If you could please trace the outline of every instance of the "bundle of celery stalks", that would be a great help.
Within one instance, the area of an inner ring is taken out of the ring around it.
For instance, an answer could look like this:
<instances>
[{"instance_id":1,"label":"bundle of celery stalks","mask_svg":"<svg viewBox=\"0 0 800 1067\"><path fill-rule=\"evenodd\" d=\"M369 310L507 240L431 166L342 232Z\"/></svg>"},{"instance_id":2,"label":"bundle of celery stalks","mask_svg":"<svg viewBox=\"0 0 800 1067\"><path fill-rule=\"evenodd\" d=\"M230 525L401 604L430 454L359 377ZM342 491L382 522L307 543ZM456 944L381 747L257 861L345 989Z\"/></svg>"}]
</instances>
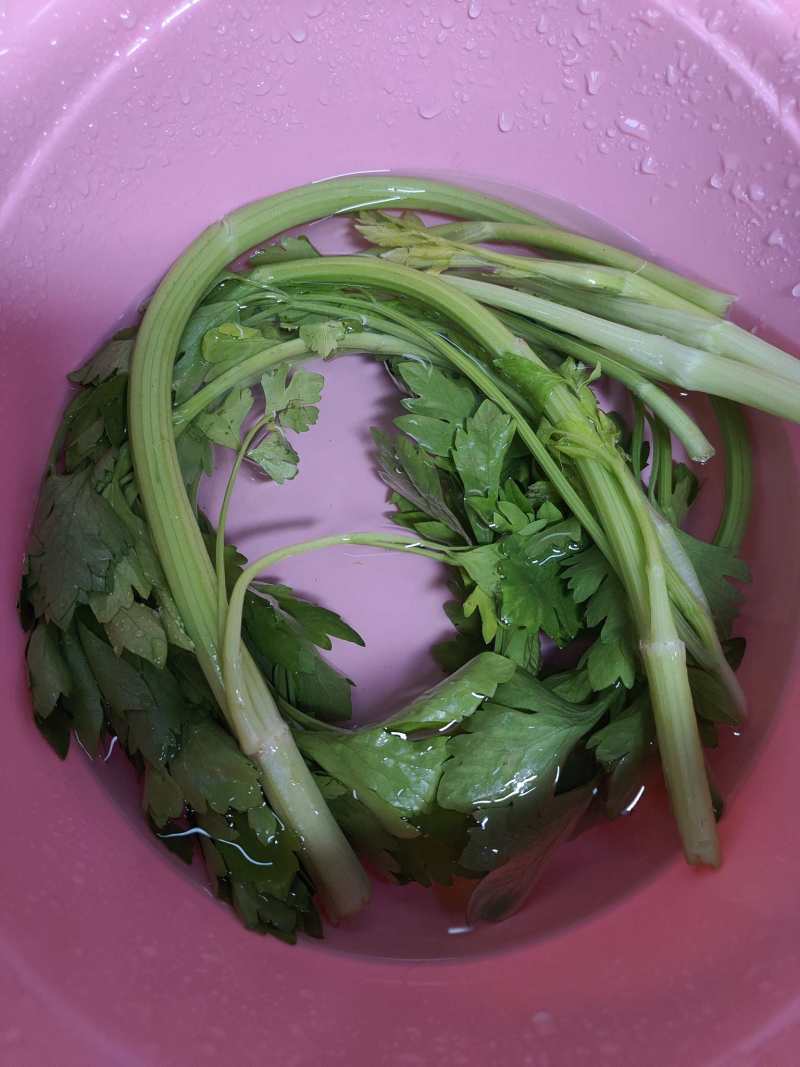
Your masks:
<instances>
[{"instance_id":1,"label":"bundle of celery stalks","mask_svg":"<svg viewBox=\"0 0 800 1067\"><path fill-rule=\"evenodd\" d=\"M138 326L117 335L69 378L77 387L53 442L30 538L20 601L36 725L62 756L73 735L92 758L115 737L142 775L145 816L156 835L189 862L200 848L215 887L248 927L293 941L299 931L321 935L320 907L332 920L356 913L370 896L366 869L396 882L464 883L470 922L502 919L524 904L551 851L603 812L612 818L631 809L660 764L687 862L718 866L720 800L710 783L703 751L744 720L744 698L735 674L745 646L730 634L747 570L737 557L751 504L751 456L740 403L796 421L800 418L800 363L724 318L732 298L617 248L569 232L512 205L460 187L420 179L370 175L307 185L244 207L211 226L181 256L156 290ZM278 484L298 474L298 435L314 431L324 380L303 364L355 353L383 361L399 392L396 435L375 434L376 466L390 489L396 533L353 532L292 545L248 563L225 538L225 527L238 473L245 463ZM432 650L446 673L442 682L381 723L350 727L350 683L322 655L334 639L363 642L341 618L276 582L284 558L349 543L440 560L450 578L453 637ZM704 464L715 452L698 423L664 386L711 396L725 453L715 461L727 491L715 536L705 543L682 529L699 487L694 473L672 451ZM333 214L348 214L364 243L358 254L321 256L306 237L274 237ZM197 493L221 446L236 454L220 513L203 515ZM601 410L594 387L606 377L627 389L622 412ZM459 220L426 224L417 211ZM243 268L229 267L255 245ZM561 648L555 670L548 649Z\"/></svg>"}]
</instances>

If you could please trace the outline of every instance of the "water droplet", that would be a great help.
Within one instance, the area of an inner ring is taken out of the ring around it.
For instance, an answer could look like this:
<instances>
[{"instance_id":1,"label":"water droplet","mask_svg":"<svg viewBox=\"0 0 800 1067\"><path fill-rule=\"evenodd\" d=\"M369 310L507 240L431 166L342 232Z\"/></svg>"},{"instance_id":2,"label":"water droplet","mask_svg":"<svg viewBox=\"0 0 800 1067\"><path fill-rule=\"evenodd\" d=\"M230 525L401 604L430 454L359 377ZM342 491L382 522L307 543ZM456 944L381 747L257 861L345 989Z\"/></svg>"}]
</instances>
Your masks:
<instances>
[{"instance_id":1,"label":"water droplet","mask_svg":"<svg viewBox=\"0 0 800 1067\"><path fill-rule=\"evenodd\" d=\"M741 84L737 82L726 83L726 91L733 102L737 102L742 96L743 92L743 88Z\"/></svg>"},{"instance_id":2,"label":"water droplet","mask_svg":"<svg viewBox=\"0 0 800 1067\"><path fill-rule=\"evenodd\" d=\"M622 61L624 55L623 50L616 40L609 40L609 46L614 56L618 61Z\"/></svg>"},{"instance_id":3,"label":"water droplet","mask_svg":"<svg viewBox=\"0 0 800 1067\"><path fill-rule=\"evenodd\" d=\"M608 154L609 150L609 145L603 141L599 141L597 147L598 151L602 154Z\"/></svg>"},{"instance_id":4,"label":"water droplet","mask_svg":"<svg viewBox=\"0 0 800 1067\"><path fill-rule=\"evenodd\" d=\"M723 10L717 9L706 19L706 27L710 33L717 33L723 26L725 16Z\"/></svg>"},{"instance_id":5,"label":"water droplet","mask_svg":"<svg viewBox=\"0 0 800 1067\"><path fill-rule=\"evenodd\" d=\"M482 0L469 0L467 12L469 19L476 19L480 16L482 9Z\"/></svg>"},{"instance_id":6,"label":"water droplet","mask_svg":"<svg viewBox=\"0 0 800 1067\"><path fill-rule=\"evenodd\" d=\"M596 0L577 0L577 10L584 15L588 15L592 14L596 6Z\"/></svg>"},{"instance_id":7,"label":"water droplet","mask_svg":"<svg viewBox=\"0 0 800 1067\"><path fill-rule=\"evenodd\" d=\"M207 68L202 71L201 76L201 83L207 86L211 84L213 79L213 75L210 69Z\"/></svg>"},{"instance_id":8,"label":"water droplet","mask_svg":"<svg viewBox=\"0 0 800 1067\"><path fill-rule=\"evenodd\" d=\"M440 23L443 28L448 29L452 28L454 26L455 22L453 15L447 12L440 15Z\"/></svg>"},{"instance_id":9,"label":"water droplet","mask_svg":"<svg viewBox=\"0 0 800 1067\"><path fill-rule=\"evenodd\" d=\"M589 95L594 96L598 94L602 81L602 75L600 71L595 70L591 70L586 73L585 77L586 91Z\"/></svg>"},{"instance_id":10,"label":"water droplet","mask_svg":"<svg viewBox=\"0 0 800 1067\"><path fill-rule=\"evenodd\" d=\"M586 118L583 123L584 128L590 131L596 129L598 124L596 120L591 118Z\"/></svg>"},{"instance_id":11,"label":"water droplet","mask_svg":"<svg viewBox=\"0 0 800 1067\"><path fill-rule=\"evenodd\" d=\"M501 111L498 116L497 124L500 131L504 133L508 133L513 129L514 123L513 116L505 111Z\"/></svg>"},{"instance_id":12,"label":"water droplet","mask_svg":"<svg viewBox=\"0 0 800 1067\"><path fill-rule=\"evenodd\" d=\"M254 94L258 96L266 96L271 90L271 84L265 80L260 80L255 86L253 90Z\"/></svg>"},{"instance_id":13,"label":"water droplet","mask_svg":"<svg viewBox=\"0 0 800 1067\"><path fill-rule=\"evenodd\" d=\"M712 174L708 180L708 184L710 187L718 190L722 188L724 183L724 180L722 176L718 174Z\"/></svg>"},{"instance_id":14,"label":"water droplet","mask_svg":"<svg viewBox=\"0 0 800 1067\"><path fill-rule=\"evenodd\" d=\"M800 173L796 172L790 172L786 178L786 184L788 188L793 190L799 188L800 188Z\"/></svg>"},{"instance_id":15,"label":"water droplet","mask_svg":"<svg viewBox=\"0 0 800 1067\"><path fill-rule=\"evenodd\" d=\"M119 18L125 27L129 29L134 27L137 21L137 14L129 9L125 9L119 13Z\"/></svg>"},{"instance_id":16,"label":"water droplet","mask_svg":"<svg viewBox=\"0 0 800 1067\"><path fill-rule=\"evenodd\" d=\"M591 37L586 31L579 27L572 29L572 36L580 47L584 47L589 44Z\"/></svg>"},{"instance_id":17,"label":"water droplet","mask_svg":"<svg viewBox=\"0 0 800 1067\"><path fill-rule=\"evenodd\" d=\"M774 229L766 236L765 243L770 247L784 247L784 240L785 242L784 234L778 229Z\"/></svg>"},{"instance_id":18,"label":"water droplet","mask_svg":"<svg viewBox=\"0 0 800 1067\"><path fill-rule=\"evenodd\" d=\"M721 154L721 157L724 173L729 173L737 171L740 165L740 158L737 153L730 152L726 152Z\"/></svg>"},{"instance_id":19,"label":"water droplet","mask_svg":"<svg viewBox=\"0 0 800 1067\"><path fill-rule=\"evenodd\" d=\"M655 174L657 170L657 165L655 159L651 156L647 155L641 159L639 165L639 169L642 174L649 175Z\"/></svg>"},{"instance_id":20,"label":"water droplet","mask_svg":"<svg viewBox=\"0 0 800 1067\"><path fill-rule=\"evenodd\" d=\"M800 298L800 281L792 288L791 293L792 297L796 298Z\"/></svg>"},{"instance_id":21,"label":"water droplet","mask_svg":"<svg viewBox=\"0 0 800 1067\"><path fill-rule=\"evenodd\" d=\"M758 183L752 182L748 189L748 195L751 201L758 202L763 201L766 196L765 188Z\"/></svg>"},{"instance_id":22,"label":"water droplet","mask_svg":"<svg viewBox=\"0 0 800 1067\"><path fill-rule=\"evenodd\" d=\"M310 18L317 18L323 13L325 6L322 0L310 0L305 9L306 15Z\"/></svg>"},{"instance_id":23,"label":"water droplet","mask_svg":"<svg viewBox=\"0 0 800 1067\"><path fill-rule=\"evenodd\" d=\"M703 95L701 91L696 89L691 89L688 95L690 103L695 106L699 104L703 98Z\"/></svg>"},{"instance_id":24,"label":"water droplet","mask_svg":"<svg viewBox=\"0 0 800 1067\"><path fill-rule=\"evenodd\" d=\"M330 103L330 94L328 90L324 89L320 91L318 96L318 100L321 105L326 106Z\"/></svg>"},{"instance_id":25,"label":"water droplet","mask_svg":"<svg viewBox=\"0 0 800 1067\"><path fill-rule=\"evenodd\" d=\"M191 102L191 97L189 89L185 86L181 85L179 89L179 97L183 105L187 105Z\"/></svg>"},{"instance_id":26,"label":"water droplet","mask_svg":"<svg viewBox=\"0 0 800 1067\"><path fill-rule=\"evenodd\" d=\"M642 140L649 140L649 132L646 126L639 120L633 117L627 116L620 116L617 120L617 126L622 133L636 138Z\"/></svg>"},{"instance_id":27,"label":"water droplet","mask_svg":"<svg viewBox=\"0 0 800 1067\"><path fill-rule=\"evenodd\" d=\"M463 47L465 51L472 51L476 46L476 42L474 38L470 37L466 39Z\"/></svg>"},{"instance_id":28,"label":"water droplet","mask_svg":"<svg viewBox=\"0 0 800 1067\"><path fill-rule=\"evenodd\" d=\"M306 39L307 33L304 27L296 27L290 31L290 35L293 41L297 43L303 43Z\"/></svg>"},{"instance_id":29,"label":"water droplet","mask_svg":"<svg viewBox=\"0 0 800 1067\"><path fill-rule=\"evenodd\" d=\"M542 13L539 17L536 25L536 29L537 33L542 34L546 34L548 31L549 25L546 14Z\"/></svg>"},{"instance_id":30,"label":"water droplet","mask_svg":"<svg viewBox=\"0 0 800 1067\"><path fill-rule=\"evenodd\" d=\"M417 111L419 116L426 120L431 120L438 116L442 110L442 104L438 101L426 101L418 104Z\"/></svg>"}]
</instances>

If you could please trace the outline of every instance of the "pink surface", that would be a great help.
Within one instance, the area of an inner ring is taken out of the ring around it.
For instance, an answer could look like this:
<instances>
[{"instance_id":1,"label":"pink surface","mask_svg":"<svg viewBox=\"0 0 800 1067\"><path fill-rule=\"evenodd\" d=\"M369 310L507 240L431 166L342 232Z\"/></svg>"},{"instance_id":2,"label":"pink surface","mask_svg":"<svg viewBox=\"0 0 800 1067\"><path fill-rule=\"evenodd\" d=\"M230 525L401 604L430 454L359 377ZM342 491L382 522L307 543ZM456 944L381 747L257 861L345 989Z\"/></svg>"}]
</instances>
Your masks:
<instances>
[{"instance_id":1,"label":"pink surface","mask_svg":"<svg viewBox=\"0 0 800 1067\"><path fill-rule=\"evenodd\" d=\"M0 322L0 436L6 516L0 532L1 622L5 686L0 807L5 814L0 925L0 1062L18 1065L240 1063L412 1065L505 1063L548 1067L582 1064L794 1064L800 1042L800 852L793 840L800 664L795 637L800 565L783 554L798 543L800 504L793 485L800 438L769 419L756 420L760 493L749 548L755 580L743 623L751 641L744 677L754 711L748 739L726 754L720 774L737 787L724 823L725 867L717 875L697 876L677 862L656 811L575 841L551 873L538 902L498 933L445 938L441 902L381 894L370 918L332 941L358 957L315 947L290 948L246 934L155 847L137 821L128 781L74 756L60 767L30 725L13 601L37 478L66 392L62 374L137 306L181 247L207 222L248 199L333 173L380 168L466 172L511 185L534 187L580 205L688 268L742 294L745 311L798 343L800 221L800 44L796 6L760 3L694 7L581 1L559 7L508 0L266 3L16 1L0 16L0 259L5 307ZM329 556L282 575L344 609L369 638L369 651L345 662L361 681L371 713L398 694L406 670L423 677L428 637L443 627L433 573L419 561ZM355 477L358 514L337 512L340 485L363 447L362 433L390 396L376 369L352 361L334 372L301 484L242 498L238 522L249 526L248 500L262 500L256 520L308 512L334 528L380 518L384 497L377 483ZM395 594L382 615L359 602L385 566ZM378 954L442 956L444 940L456 962L381 961ZM413 940L411 906L421 908Z\"/></svg>"}]
</instances>

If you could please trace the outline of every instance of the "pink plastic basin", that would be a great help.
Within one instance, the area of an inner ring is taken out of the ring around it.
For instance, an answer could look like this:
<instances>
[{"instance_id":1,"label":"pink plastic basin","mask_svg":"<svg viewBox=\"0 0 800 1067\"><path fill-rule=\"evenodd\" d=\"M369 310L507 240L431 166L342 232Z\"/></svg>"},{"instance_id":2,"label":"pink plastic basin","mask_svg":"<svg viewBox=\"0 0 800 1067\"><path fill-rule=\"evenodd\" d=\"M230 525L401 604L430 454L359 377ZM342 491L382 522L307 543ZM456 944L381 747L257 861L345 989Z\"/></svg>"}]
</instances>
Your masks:
<instances>
[{"instance_id":1,"label":"pink plastic basin","mask_svg":"<svg viewBox=\"0 0 800 1067\"><path fill-rule=\"evenodd\" d=\"M460 176L555 195L641 241L667 261L741 294L743 320L797 350L800 340L800 7L772 0L711 4L486 0L317 0L273 2L12 0L0 14L0 234L3 307L0 323L0 445L3 449L0 620L5 690L0 781L4 852L0 873L0 1063L14 1065L324 1064L572 1067L583 1063L789 1065L800 1060L800 857L794 815L800 676L795 605L800 597L800 494L797 489L800 434L767 417L754 419L758 489L747 553L754 574L739 628L750 640L742 675L753 721L717 758L716 773L730 800L722 831L726 860L720 873L700 876L682 866L662 798L652 797L630 818L585 834L562 850L529 908L506 924L462 933L459 906L447 893L380 887L366 916L333 932L327 944L290 948L249 934L151 840L137 812L136 786L122 764L93 768L78 749L62 767L31 726L14 601L38 477L67 392L63 375L136 308L183 246L206 224L242 202L310 180L364 169ZM246 551L318 533L384 525L385 494L371 472L366 429L390 418L392 392L379 368L354 359L330 366L320 422L303 451L300 479L286 487L241 486L233 534ZM422 561L338 551L286 565L279 576L342 611L368 639L367 651L335 649L335 661L359 681L358 711L377 715L434 675L426 649L445 629L440 574ZM705 508L715 510L714 471L709 470Z\"/></svg>"}]
</instances>

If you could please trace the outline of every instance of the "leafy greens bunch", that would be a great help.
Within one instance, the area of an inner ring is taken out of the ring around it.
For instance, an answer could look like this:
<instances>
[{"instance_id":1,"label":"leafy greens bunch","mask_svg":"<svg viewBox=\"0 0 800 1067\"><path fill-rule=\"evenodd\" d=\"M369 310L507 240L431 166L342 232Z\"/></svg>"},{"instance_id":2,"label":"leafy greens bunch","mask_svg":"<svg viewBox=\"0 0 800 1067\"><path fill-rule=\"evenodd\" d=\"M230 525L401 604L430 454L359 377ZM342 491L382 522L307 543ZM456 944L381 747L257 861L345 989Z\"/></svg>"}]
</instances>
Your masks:
<instances>
[{"instance_id":1,"label":"leafy greens bunch","mask_svg":"<svg viewBox=\"0 0 800 1067\"><path fill-rule=\"evenodd\" d=\"M688 862L719 864L716 814L702 748L716 743L718 725L739 725L745 702L733 672L743 648L729 637L746 568L736 557L750 509L750 454L738 400L789 418L800 416L797 362L722 318L731 299L622 251L564 231L513 206L452 185L365 176L309 185L243 208L201 234L161 282L138 328L118 334L70 379L79 386L53 443L32 530L21 595L35 720L62 756L72 733L93 757L105 736L116 736L143 777L145 814L158 837L189 860L198 841L214 884L249 927L293 940L299 931L320 935L318 900L333 918L354 914L368 899L368 880L360 860L399 882L471 881L469 918L497 920L522 905L551 849L574 833L593 803L614 816L632 807L653 761L661 763ZM378 462L402 533L350 533L283 548L248 564L225 539L225 526L238 472L247 463L280 484L298 473L297 437L315 426L324 380L302 363L352 352L380 358L404 394L395 436L375 435ZM333 639L364 643L339 616L262 577L291 555L351 543L429 556L451 571L453 639L434 650L448 677L382 724L348 728L351 684L322 657ZM711 544L681 529L698 484L688 468L672 459L673 436L701 463L714 454L702 430L662 387L664 382L712 394L725 448L726 507ZM323 256L302 236L262 246L239 272L227 266L249 248L318 218L362 206L355 224L372 247L365 255ZM214 526L198 507L199 482L213 471L217 446L236 454L220 514ZM622 383L632 396L632 422L601 410L592 385L602 373ZM497 253L482 242L528 246L559 257ZM427 227L411 209L469 220ZM554 673L543 650L563 648L569 668Z\"/></svg>"}]
</instances>

